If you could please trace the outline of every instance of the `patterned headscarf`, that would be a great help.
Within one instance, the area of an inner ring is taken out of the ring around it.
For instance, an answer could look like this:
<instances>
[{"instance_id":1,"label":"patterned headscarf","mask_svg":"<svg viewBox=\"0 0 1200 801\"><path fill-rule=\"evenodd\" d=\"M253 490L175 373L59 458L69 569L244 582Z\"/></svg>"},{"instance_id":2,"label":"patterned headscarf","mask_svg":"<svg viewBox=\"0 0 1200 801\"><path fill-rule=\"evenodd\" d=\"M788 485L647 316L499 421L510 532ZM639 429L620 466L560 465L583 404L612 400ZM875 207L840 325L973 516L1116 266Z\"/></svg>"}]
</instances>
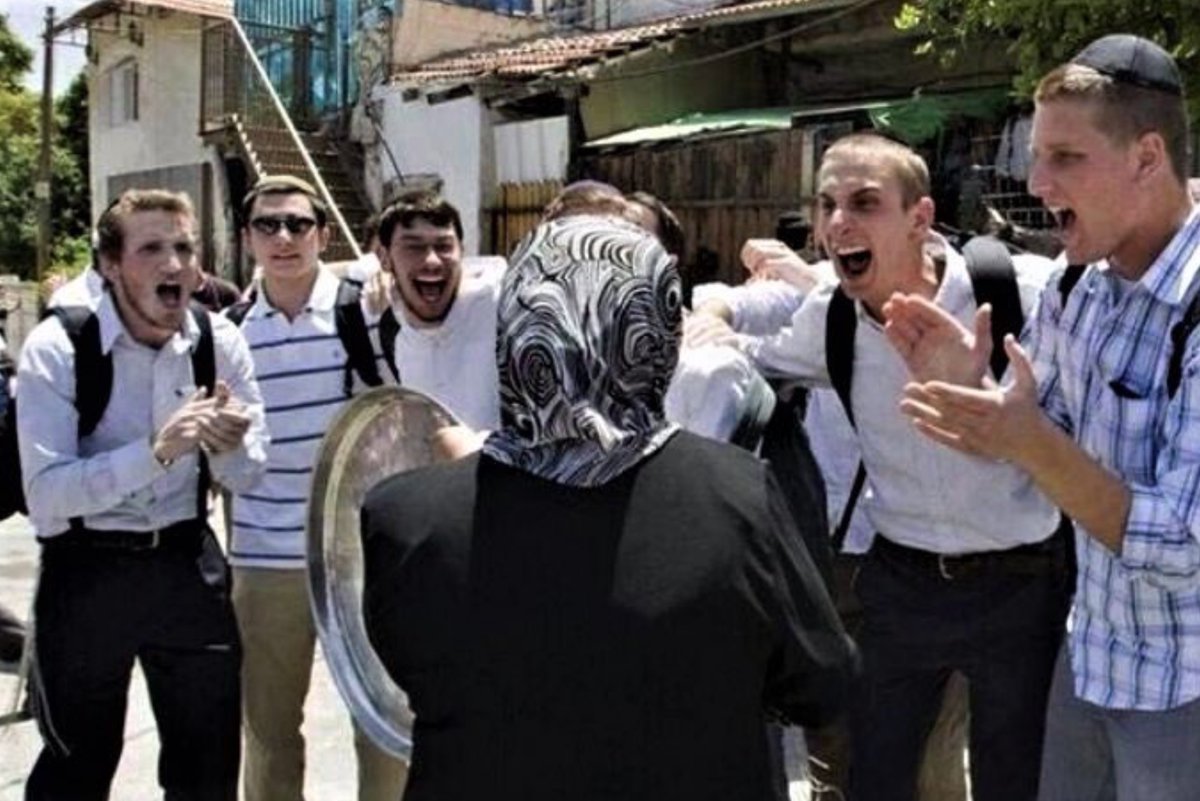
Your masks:
<instances>
[{"instance_id":1,"label":"patterned headscarf","mask_svg":"<svg viewBox=\"0 0 1200 801\"><path fill-rule=\"evenodd\" d=\"M679 429L664 417L664 396L678 359L682 314L680 280L673 261L654 237L623 221L591 216L571 216L542 224L519 246L503 284L499 305L497 354L501 397L501 428L487 439L482 450L496 460L561 484L587 487L603 485L656 451Z\"/></svg>"}]
</instances>

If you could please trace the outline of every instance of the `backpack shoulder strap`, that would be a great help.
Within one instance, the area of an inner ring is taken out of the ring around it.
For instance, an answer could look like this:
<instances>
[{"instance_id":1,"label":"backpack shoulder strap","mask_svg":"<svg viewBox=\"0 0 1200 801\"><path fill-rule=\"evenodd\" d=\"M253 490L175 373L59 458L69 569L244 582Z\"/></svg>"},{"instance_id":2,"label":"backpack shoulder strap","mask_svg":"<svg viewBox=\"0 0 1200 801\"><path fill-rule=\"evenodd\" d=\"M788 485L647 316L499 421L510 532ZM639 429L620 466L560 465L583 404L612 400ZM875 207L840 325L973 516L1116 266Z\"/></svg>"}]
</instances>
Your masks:
<instances>
[{"instance_id":1,"label":"backpack shoulder strap","mask_svg":"<svg viewBox=\"0 0 1200 801\"><path fill-rule=\"evenodd\" d=\"M833 291L827 315L825 330L825 354L826 366L832 386L838 397L852 426L855 424L851 401L851 386L852 382L857 320L855 304L843 291L840 286Z\"/></svg>"},{"instance_id":2,"label":"backpack shoulder strap","mask_svg":"<svg viewBox=\"0 0 1200 801\"><path fill-rule=\"evenodd\" d=\"M1061 300L1061 306L1065 308L1069 295L1084 273L1088 265L1074 264L1066 267L1063 273L1060 277L1058 288Z\"/></svg>"},{"instance_id":3,"label":"backpack shoulder strap","mask_svg":"<svg viewBox=\"0 0 1200 801\"><path fill-rule=\"evenodd\" d=\"M381 316L378 331L381 347L387 365L397 384L401 383L400 379L395 349L395 341L400 329L400 325L390 305Z\"/></svg>"},{"instance_id":4,"label":"backpack shoulder strap","mask_svg":"<svg viewBox=\"0 0 1200 801\"><path fill-rule=\"evenodd\" d=\"M851 401L851 392L857 323L857 311L854 303L838 286L833 293L827 315L825 328L826 340L825 354L827 371L832 385L852 426L856 428ZM848 532L853 513L865 484L866 474L865 465L859 460L852 489L844 506L832 538L831 547L834 554L840 553Z\"/></svg>"},{"instance_id":5,"label":"backpack shoulder strap","mask_svg":"<svg viewBox=\"0 0 1200 801\"><path fill-rule=\"evenodd\" d=\"M351 371L358 374L363 383L370 387L380 386L383 382L379 373L374 349L371 342L361 304L361 284L347 279L342 279L339 284L335 308L335 322L338 335L347 354L344 388L344 392L348 398L352 393L353 380Z\"/></svg>"},{"instance_id":6,"label":"backpack shoulder strap","mask_svg":"<svg viewBox=\"0 0 1200 801\"><path fill-rule=\"evenodd\" d=\"M190 311L193 319L198 327L200 335L191 357L194 382L198 387L202 386L211 394L215 386L216 377L215 356L215 348L213 336L211 319L206 308L198 304L192 304Z\"/></svg>"},{"instance_id":7,"label":"backpack shoulder strap","mask_svg":"<svg viewBox=\"0 0 1200 801\"><path fill-rule=\"evenodd\" d=\"M255 299L244 299L230 306L223 311L224 315L238 327L241 327L249 311L255 303Z\"/></svg>"},{"instance_id":8,"label":"backpack shoulder strap","mask_svg":"<svg viewBox=\"0 0 1200 801\"><path fill-rule=\"evenodd\" d=\"M1168 364L1167 381L1168 398L1173 398L1177 392L1182 379L1182 364L1187 341L1200 322L1200 292L1194 294L1180 321L1173 326L1170 331L1171 351Z\"/></svg>"},{"instance_id":9,"label":"backpack shoulder strap","mask_svg":"<svg viewBox=\"0 0 1200 801\"><path fill-rule=\"evenodd\" d=\"M208 310L198 303L192 303L189 311L199 330L199 338L191 354L193 381L197 387L204 387L211 397L216 382L215 347L211 321ZM197 520L207 520L208 502L207 497L212 481L208 457L204 450L198 450L199 474L197 496Z\"/></svg>"},{"instance_id":10,"label":"backpack shoulder strap","mask_svg":"<svg viewBox=\"0 0 1200 801\"><path fill-rule=\"evenodd\" d=\"M1008 357L1003 345L1006 334L1020 335L1025 319L1021 304L1017 278L1011 255L1007 247L996 238L989 236L977 236L968 241L962 249L977 305L991 304L992 310L992 350L990 364L993 373L998 380L1008 365Z\"/></svg>"},{"instance_id":11,"label":"backpack shoulder strap","mask_svg":"<svg viewBox=\"0 0 1200 801\"><path fill-rule=\"evenodd\" d=\"M71 342L74 351L75 361L76 398L75 405L79 415L77 430L79 438L89 435L94 431L108 404L112 392L113 371L111 354L102 353L99 318L91 309L83 306L55 307L52 312L58 319Z\"/></svg>"}]
</instances>

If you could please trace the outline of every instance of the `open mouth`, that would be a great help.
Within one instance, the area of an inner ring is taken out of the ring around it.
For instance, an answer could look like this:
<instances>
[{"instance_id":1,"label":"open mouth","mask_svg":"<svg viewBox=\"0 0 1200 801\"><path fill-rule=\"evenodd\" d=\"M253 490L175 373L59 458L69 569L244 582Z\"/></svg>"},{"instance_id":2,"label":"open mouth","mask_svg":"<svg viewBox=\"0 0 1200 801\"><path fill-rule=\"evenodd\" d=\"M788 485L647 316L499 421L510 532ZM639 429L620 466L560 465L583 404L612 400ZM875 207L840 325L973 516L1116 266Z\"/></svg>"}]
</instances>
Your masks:
<instances>
[{"instance_id":1,"label":"open mouth","mask_svg":"<svg viewBox=\"0 0 1200 801\"><path fill-rule=\"evenodd\" d=\"M159 300L165 305L172 307L180 305L183 301L183 292L182 287L178 284L161 284L156 287L156 294Z\"/></svg>"},{"instance_id":2,"label":"open mouth","mask_svg":"<svg viewBox=\"0 0 1200 801\"><path fill-rule=\"evenodd\" d=\"M865 248L853 248L838 251L834 255L835 261L843 274L850 278L860 277L867 271L872 261L872 251Z\"/></svg>"},{"instance_id":3,"label":"open mouth","mask_svg":"<svg viewBox=\"0 0 1200 801\"><path fill-rule=\"evenodd\" d=\"M421 299L427 303L436 303L442 298L448 283L445 279L426 279L418 278L414 280L414 288Z\"/></svg>"},{"instance_id":4,"label":"open mouth","mask_svg":"<svg viewBox=\"0 0 1200 801\"><path fill-rule=\"evenodd\" d=\"M1072 209L1066 208L1051 208L1050 212L1053 218L1056 230L1060 234L1067 234L1072 230L1076 221L1076 214Z\"/></svg>"}]
</instances>

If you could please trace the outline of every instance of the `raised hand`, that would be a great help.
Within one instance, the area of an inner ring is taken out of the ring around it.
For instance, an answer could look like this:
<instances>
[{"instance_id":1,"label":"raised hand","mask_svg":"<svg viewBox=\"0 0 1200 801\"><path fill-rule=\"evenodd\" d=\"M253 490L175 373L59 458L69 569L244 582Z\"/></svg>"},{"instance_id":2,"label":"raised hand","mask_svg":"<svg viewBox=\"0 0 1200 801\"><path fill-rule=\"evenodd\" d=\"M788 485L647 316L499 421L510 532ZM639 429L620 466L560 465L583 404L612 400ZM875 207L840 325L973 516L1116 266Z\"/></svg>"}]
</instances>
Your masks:
<instances>
[{"instance_id":1,"label":"raised hand","mask_svg":"<svg viewBox=\"0 0 1200 801\"><path fill-rule=\"evenodd\" d=\"M904 295L896 293L883 305L885 335L904 361L912 378L918 382L937 381L969 387L981 387L988 370L991 353L991 308L987 303L978 309L974 321L974 330L970 331L955 318L930 300L916 295Z\"/></svg>"},{"instance_id":2,"label":"raised hand","mask_svg":"<svg viewBox=\"0 0 1200 801\"><path fill-rule=\"evenodd\" d=\"M233 450L239 447L251 422L251 418L244 403L231 394L229 387L224 381L218 381L215 386L212 398L212 412L210 417L201 419L201 444L207 451L217 454Z\"/></svg>"},{"instance_id":3,"label":"raised hand","mask_svg":"<svg viewBox=\"0 0 1200 801\"><path fill-rule=\"evenodd\" d=\"M786 282L806 293L819 283L836 280L836 276L828 266L810 264L798 256L794 251L781 241L772 239L748 239L744 245L740 254L743 265L753 280L779 279Z\"/></svg>"},{"instance_id":4,"label":"raised hand","mask_svg":"<svg viewBox=\"0 0 1200 801\"><path fill-rule=\"evenodd\" d=\"M371 314L378 315L382 314L390 305L394 283L394 279L390 271L384 267L370 275L364 283L362 292L365 299L366 308Z\"/></svg>"},{"instance_id":5,"label":"raised hand","mask_svg":"<svg viewBox=\"0 0 1200 801\"><path fill-rule=\"evenodd\" d=\"M489 433L485 431L476 431L465 425L444 426L432 434L431 445L435 458L439 461L449 461L467 456L481 448Z\"/></svg>"},{"instance_id":6,"label":"raised hand","mask_svg":"<svg viewBox=\"0 0 1200 801\"><path fill-rule=\"evenodd\" d=\"M698 347L711 344L732 344L737 337L736 333L726 321L718 316L701 311L686 316L684 321L683 334L683 340L685 347Z\"/></svg>"},{"instance_id":7,"label":"raised hand","mask_svg":"<svg viewBox=\"0 0 1200 801\"><path fill-rule=\"evenodd\" d=\"M1021 463L1049 423L1038 405L1036 381L1028 355L1010 334L1004 343L1013 371L1014 383L1002 389L992 378L985 378L983 388L974 388L937 381L909 384L900 405L901 411L910 417L919 431L940 443L968 454Z\"/></svg>"},{"instance_id":8,"label":"raised hand","mask_svg":"<svg viewBox=\"0 0 1200 801\"><path fill-rule=\"evenodd\" d=\"M214 400L207 397L207 391L202 387L196 389L184 404L166 421L153 438L152 445L154 457L163 463L169 463L199 446L202 441L205 427L213 413Z\"/></svg>"}]
</instances>

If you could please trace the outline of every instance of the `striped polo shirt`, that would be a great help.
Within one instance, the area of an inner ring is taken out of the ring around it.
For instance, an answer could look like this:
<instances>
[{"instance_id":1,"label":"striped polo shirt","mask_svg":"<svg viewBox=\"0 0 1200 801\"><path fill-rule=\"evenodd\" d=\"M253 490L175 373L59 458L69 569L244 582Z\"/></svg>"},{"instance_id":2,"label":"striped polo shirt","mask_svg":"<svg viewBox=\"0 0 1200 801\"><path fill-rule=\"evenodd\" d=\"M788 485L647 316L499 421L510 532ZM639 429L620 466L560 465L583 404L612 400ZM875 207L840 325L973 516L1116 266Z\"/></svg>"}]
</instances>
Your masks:
<instances>
[{"instance_id":1,"label":"striped polo shirt","mask_svg":"<svg viewBox=\"0 0 1200 801\"><path fill-rule=\"evenodd\" d=\"M347 355L335 328L335 308L339 279L322 265L305 309L292 320L271 306L262 290L240 326L250 348L257 380L262 394L270 440L266 473L260 483L251 491L234 495L229 558L234 566L298 570L306 567L305 529L307 504L317 452L323 435L347 399L344 384ZM357 393L365 388L355 374L351 391ZM375 327L369 329L378 357L379 351ZM391 375L380 362L380 374L386 378Z\"/></svg>"}]
</instances>

